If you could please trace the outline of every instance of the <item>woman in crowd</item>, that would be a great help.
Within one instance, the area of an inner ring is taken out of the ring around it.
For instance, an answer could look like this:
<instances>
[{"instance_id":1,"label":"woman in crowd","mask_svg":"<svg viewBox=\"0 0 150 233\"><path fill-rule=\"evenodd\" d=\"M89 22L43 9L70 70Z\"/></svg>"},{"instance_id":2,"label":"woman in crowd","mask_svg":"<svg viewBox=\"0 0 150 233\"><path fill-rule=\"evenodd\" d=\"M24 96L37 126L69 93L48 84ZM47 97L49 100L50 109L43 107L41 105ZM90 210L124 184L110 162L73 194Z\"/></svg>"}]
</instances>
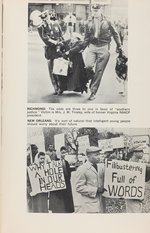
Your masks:
<instances>
[{"instance_id":1,"label":"woman in crowd","mask_svg":"<svg viewBox=\"0 0 150 233\"><path fill-rule=\"evenodd\" d=\"M60 87L61 93L66 90L69 91L79 92L83 93L84 91L87 92L87 87L88 79L86 74L85 65L83 59L82 52L84 48L85 50L86 44L86 43L82 41L81 35L77 33L73 33L71 39L69 40L64 41L65 50L67 50L63 55L62 53L63 58L68 59L69 61L68 77L59 77Z\"/></svg>"}]
</instances>

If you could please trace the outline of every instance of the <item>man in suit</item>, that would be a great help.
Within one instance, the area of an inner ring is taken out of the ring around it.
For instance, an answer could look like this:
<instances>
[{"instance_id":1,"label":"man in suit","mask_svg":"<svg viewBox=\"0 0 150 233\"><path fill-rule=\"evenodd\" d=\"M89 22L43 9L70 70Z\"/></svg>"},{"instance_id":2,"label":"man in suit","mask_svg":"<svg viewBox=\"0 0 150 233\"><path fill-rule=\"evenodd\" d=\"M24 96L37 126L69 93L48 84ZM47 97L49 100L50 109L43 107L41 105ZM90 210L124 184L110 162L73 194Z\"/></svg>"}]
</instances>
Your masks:
<instances>
[{"instance_id":1,"label":"man in suit","mask_svg":"<svg viewBox=\"0 0 150 233\"><path fill-rule=\"evenodd\" d=\"M86 151L88 161L78 168L76 176L76 191L81 194L81 207L79 211L79 212L84 213L103 213L104 211L102 194L105 190L103 184L104 186L104 164L100 164L100 150L98 147L90 146Z\"/></svg>"}]
</instances>

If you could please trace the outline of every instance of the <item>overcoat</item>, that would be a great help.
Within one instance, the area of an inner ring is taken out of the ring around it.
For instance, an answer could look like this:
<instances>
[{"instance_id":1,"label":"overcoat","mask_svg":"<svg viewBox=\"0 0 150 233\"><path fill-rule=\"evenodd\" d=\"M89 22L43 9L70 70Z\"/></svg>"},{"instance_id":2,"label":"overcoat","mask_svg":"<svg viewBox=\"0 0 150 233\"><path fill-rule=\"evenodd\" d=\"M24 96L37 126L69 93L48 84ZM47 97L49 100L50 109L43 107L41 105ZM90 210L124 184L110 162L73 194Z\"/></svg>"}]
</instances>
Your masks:
<instances>
[{"instance_id":1,"label":"overcoat","mask_svg":"<svg viewBox=\"0 0 150 233\"><path fill-rule=\"evenodd\" d=\"M97 166L98 170L96 172L96 170L88 160L87 162L80 167L78 168L76 176L76 191L81 194L80 203L81 207L79 212L84 213L103 213L104 210L102 209L104 208L103 203L103 199L102 195L98 195L97 192L98 187L102 187L103 189L104 181L104 164L97 164Z\"/></svg>"}]
</instances>

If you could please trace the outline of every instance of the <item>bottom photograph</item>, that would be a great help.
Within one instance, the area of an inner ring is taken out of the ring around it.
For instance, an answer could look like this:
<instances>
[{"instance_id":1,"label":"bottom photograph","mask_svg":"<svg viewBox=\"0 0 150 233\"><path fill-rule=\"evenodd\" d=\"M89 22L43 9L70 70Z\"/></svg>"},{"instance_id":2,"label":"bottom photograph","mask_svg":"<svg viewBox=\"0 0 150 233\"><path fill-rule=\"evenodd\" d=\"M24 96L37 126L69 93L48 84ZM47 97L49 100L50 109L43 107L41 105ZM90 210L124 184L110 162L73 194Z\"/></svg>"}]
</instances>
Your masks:
<instances>
[{"instance_id":1,"label":"bottom photograph","mask_svg":"<svg viewBox=\"0 0 150 233\"><path fill-rule=\"evenodd\" d=\"M108 214L119 213L150 213L150 128L69 128L54 128L28 127L27 132L26 183L27 211L31 213L102 213Z\"/></svg>"}]
</instances>

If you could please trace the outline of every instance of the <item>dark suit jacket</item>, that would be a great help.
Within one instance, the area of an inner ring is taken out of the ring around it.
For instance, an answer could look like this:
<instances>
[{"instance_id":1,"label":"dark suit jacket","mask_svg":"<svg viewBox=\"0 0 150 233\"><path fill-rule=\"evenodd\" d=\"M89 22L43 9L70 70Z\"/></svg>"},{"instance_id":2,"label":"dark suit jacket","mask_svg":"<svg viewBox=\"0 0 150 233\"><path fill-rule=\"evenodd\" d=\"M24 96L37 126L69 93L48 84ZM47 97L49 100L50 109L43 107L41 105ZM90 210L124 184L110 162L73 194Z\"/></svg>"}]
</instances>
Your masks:
<instances>
[{"instance_id":1,"label":"dark suit jacket","mask_svg":"<svg viewBox=\"0 0 150 233\"><path fill-rule=\"evenodd\" d=\"M58 23L54 23L56 24L51 25L51 27L48 27L48 25L43 25L38 28L38 31L39 35L44 43L45 43L45 58L49 60L50 59L54 59L58 57L59 55L56 50L57 46L49 41L49 39L51 39L55 41L60 40L58 39L62 39L62 33L60 27Z\"/></svg>"}]
</instances>

